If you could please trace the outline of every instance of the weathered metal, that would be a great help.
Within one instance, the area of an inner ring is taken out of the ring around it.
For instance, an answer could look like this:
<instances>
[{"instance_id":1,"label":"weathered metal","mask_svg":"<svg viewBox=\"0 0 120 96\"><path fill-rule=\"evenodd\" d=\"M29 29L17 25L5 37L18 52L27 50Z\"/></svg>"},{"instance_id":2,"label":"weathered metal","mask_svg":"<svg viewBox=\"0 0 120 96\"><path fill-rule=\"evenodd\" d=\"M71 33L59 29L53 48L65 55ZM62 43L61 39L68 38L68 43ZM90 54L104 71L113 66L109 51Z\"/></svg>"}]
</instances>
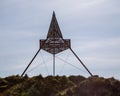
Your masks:
<instances>
[{"instance_id":1,"label":"weathered metal","mask_svg":"<svg viewBox=\"0 0 120 96\"><path fill-rule=\"evenodd\" d=\"M56 54L61 52L69 48L70 48L70 39L63 39L63 37L60 29L58 24L54 11L53 14L50 26L48 31L47 38L42 40L40 40L40 49L42 49L52 54Z\"/></svg>"},{"instance_id":2,"label":"weathered metal","mask_svg":"<svg viewBox=\"0 0 120 96\"><path fill-rule=\"evenodd\" d=\"M53 54L53 76L55 76L55 55L65 50L70 49L71 51L74 55L79 61L91 76L93 76L92 74L85 65L76 54L72 49L71 47L71 43L70 39L63 39L63 37L56 18L54 11L53 14L50 26L48 32L46 39L41 39L40 41L40 45L39 49L28 65L23 72L21 76L23 76L27 70L28 68L36 57L40 51L42 49L52 54Z\"/></svg>"}]
</instances>

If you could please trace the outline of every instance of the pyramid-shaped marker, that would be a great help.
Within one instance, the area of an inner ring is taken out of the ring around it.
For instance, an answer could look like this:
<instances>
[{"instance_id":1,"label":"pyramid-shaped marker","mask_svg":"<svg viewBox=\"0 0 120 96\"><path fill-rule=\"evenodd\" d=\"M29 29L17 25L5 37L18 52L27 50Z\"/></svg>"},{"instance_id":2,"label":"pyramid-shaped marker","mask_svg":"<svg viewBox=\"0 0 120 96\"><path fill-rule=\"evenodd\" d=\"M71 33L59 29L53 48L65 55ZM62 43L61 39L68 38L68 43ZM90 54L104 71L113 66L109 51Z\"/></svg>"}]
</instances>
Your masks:
<instances>
[{"instance_id":1,"label":"pyramid-shaped marker","mask_svg":"<svg viewBox=\"0 0 120 96\"><path fill-rule=\"evenodd\" d=\"M62 33L61 32L57 21L55 15L54 11L53 14L51 22L47 36L47 38L43 40L40 40L40 49L42 49L52 54L56 54L65 50L69 48L70 48L70 39L63 39Z\"/></svg>"},{"instance_id":2,"label":"pyramid-shaped marker","mask_svg":"<svg viewBox=\"0 0 120 96\"><path fill-rule=\"evenodd\" d=\"M91 76L93 76L92 74L85 65L75 53L72 49L71 46L71 44L70 39L63 39L63 37L57 21L55 14L55 12L53 12L51 23L50 25L46 39L41 39L40 42L40 47L39 49L28 65L24 71L21 76L23 76L33 61L37 55L40 51L42 48L45 52L46 51L49 53L53 54L53 76L55 76L55 55L65 50L70 49L71 51L83 66L88 72Z\"/></svg>"}]
</instances>

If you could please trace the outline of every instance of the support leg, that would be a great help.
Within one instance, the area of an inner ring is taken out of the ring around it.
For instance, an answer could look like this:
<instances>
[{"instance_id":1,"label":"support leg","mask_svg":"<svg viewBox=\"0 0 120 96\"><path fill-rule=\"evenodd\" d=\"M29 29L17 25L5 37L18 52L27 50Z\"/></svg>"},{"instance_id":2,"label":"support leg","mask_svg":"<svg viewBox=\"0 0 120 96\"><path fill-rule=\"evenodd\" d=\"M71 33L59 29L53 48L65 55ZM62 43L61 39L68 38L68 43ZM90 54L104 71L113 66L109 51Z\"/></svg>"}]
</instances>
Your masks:
<instances>
[{"instance_id":1,"label":"support leg","mask_svg":"<svg viewBox=\"0 0 120 96\"><path fill-rule=\"evenodd\" d=\"M55 54L53 54L53 76L55 76Z\"/></svg>"},{"instance_id":2,"label":"support leg","mask_svg":"<svg viewBox=\"0 0 120 96\"><path fill-rule=\"evenodd\" d=\"M23 76L33 61L38 54L40 50L40 48L37 52L28 65L21 75L21 78Z\"/></svg>"},{"instance_id":3,"label":"support leg","mask_svg":"<svg viewBox=\"0 0 120 96\"><path fill-rule=\"evenodd\" d=\"M83 66L88 72L92 77L93 75L92 74L85 65L76 54L71 48L70 49L75 56Z\"/></svg>"}]
</instances>

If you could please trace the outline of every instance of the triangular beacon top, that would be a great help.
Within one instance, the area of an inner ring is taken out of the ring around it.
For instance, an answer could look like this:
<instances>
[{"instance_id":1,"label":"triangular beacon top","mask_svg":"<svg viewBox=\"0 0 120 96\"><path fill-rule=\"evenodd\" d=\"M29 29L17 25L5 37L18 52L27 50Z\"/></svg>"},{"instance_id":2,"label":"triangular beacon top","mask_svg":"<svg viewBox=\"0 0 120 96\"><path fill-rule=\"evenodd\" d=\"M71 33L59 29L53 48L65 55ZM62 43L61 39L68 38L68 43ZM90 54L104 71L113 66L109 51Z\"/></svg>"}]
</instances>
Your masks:
<instances>
[{"instance_id":1,"label":"triangular beacon top","mask_svg":"<svg viewBox=\"0 0 120 96\"><path fill-rule=\"evenodd\" d=\"M56 54L65 50L69 48L70 48L70 39L63 39L63 37L60 29L55 15L55 12L53 12L52 18L48 32L47 37L46 39L40 40L40 49L42 49L52 54Z\"/></svg>"},{"instance_id":2,"label":"triangular beacon top","mask_svg":"<svg viewBox=\"0 0 120 96\"><path fill-rule=\"evenodd\" d=\"M62 34L57 21L54 10L53 13L51 23L48 31L47 38L63 38Z\"/></svg>"}]
</instances>

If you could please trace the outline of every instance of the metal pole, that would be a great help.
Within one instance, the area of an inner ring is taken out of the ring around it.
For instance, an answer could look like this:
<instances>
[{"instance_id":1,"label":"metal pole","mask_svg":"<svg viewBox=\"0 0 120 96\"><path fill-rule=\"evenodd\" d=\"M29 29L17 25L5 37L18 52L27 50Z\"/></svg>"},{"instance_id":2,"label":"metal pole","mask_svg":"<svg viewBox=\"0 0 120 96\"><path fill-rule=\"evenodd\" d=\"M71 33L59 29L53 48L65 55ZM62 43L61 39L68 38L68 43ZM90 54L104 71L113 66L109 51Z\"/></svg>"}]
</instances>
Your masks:
<instances>
[{"instance_id":1,"label":"metal pole","mask_svg":"<svg viewBox=\"0 0 120 96\"><path fill-rule=\"evenodd\" d=\"M39 52L40 50L40 48L37 52L28 65L21 75L21 78L23 76L33 61Z\"/></svg>"},{"instance_id":2,"label":"metal pole","mask_svg":"<svg viewBox=\"0 0 120 96\"><path fill-rule=\"evenodd\" d=\"M53 54L53 76L55 76L55 54Z\"/></svg>"},{"instance_id":3,"label":"metal pole","mask_svg":"<svg viewBox=\"0 0 120 96\"><path fill-rule=\"evenodd\" d=\"M93 75L92 74L85 65L76 54L71 48L70 49L75 56L83 66L88 72L92 77Z\"/></svg>"}]
</instances>

